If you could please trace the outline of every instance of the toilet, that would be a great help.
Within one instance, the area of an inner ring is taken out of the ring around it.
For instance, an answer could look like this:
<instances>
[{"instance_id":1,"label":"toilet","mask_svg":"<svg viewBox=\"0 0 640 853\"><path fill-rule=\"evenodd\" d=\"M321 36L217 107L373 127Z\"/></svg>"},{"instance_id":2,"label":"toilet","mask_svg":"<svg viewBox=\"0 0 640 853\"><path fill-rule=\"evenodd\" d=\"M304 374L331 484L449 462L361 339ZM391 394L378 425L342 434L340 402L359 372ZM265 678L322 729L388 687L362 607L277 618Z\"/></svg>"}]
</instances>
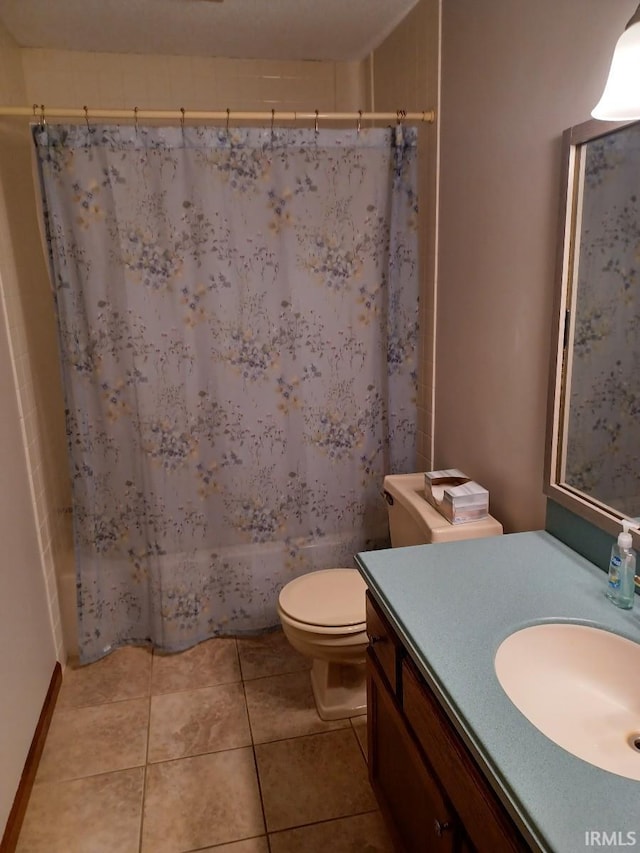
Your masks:
<instances>
[{"instance_id":1,"label":"toilet","mask_svg":"<svg viewBox=\"0 0 640 853\"><path fill-rule=\"evenodd\" d=\"M365 601L366 584L357 569L349 568L332 568L312 572L296 578L284 586L279 595L278 612L285 636L294 648L312 660L311 683L318 713L323 720L340 719L366 713L366 685L365 662L367 644ZM384 493L387 503L392 548L499 535L503 532L501 524L490 516L480 521L453 525L426 501L424 494L424 473L385 476Z\"/></svg>"}]
</instances>

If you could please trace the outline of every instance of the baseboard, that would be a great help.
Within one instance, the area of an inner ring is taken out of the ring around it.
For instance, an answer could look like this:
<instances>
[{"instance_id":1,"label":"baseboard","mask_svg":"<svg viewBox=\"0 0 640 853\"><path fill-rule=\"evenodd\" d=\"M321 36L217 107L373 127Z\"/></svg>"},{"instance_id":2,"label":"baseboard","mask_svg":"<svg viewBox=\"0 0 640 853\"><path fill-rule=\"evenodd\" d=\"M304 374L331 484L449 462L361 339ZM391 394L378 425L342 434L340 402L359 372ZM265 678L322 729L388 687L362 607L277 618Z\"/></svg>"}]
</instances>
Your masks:
<instances>
[{"instance_id":1,"label":"baseboard","mask_svg":"<svg viewBox=\"0 0 640 853\"><path fill-rule=\"evenodd\" d=\"M62 670L60 662L56 662L49 686L26 760L14 801L0 845L0 853L14 853L24 818L48 731L62 680Z\"/></svg>"}]
</instances>

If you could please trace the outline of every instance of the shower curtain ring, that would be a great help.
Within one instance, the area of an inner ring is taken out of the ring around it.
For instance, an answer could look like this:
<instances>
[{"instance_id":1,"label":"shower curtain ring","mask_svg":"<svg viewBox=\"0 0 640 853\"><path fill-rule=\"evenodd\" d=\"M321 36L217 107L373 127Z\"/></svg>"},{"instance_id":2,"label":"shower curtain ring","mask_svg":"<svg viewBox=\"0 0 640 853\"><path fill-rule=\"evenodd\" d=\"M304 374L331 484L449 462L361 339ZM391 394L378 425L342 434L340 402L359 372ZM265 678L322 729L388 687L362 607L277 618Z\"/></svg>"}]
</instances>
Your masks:
<instances>
[{"instance_id":1,"label":"shower curtain ring","mask_svg":"<svg viewBox=\"0 0 640 853\"><path fill-rule=\"evenodd\" d=\"M229 107L226 110L226 130L227 136L229 133L230 111Z\"/></svg>"},{"instance_id":2,"label":"shower curtain ring","mask_svg":"<svg viewBox=\"0 0 640 853\"><path fill-rule=\"evenodd\" d=\"M315 116L314 127L315 133L318 133L319 129L318 125L319 113L319 112L316 108L315 112Z\"/></svg>"},{"instance_id":3,"label":"shower curtain ring","mask_svg":"<svg viewBox=\"0 0 640 853\"><path fill-rule=\"evenodd\" d=\"M88 131L90 132L91 128L90 128L88 112L88 108L86 105L83 107L85 118L86 126Z\"/></svg>"},{"instance_id":4,"label":"shower curtain ring","mask_svg":"<svg viewBox=\"0 0 640 853\"><path fill-rule=\"evenodd\" d=\"M185 125L185 110L182 106L180 109L181 116L180 121L182 133L184 133Z\"/></svg>"},{"instance_id":5,"label":"shower curtain ring","mask_svg":"<svg viewBox=\"0 0 640 853\"><path fill-rule=\"evenodd\" d=\"M40 104L40 126L43 130L46 127L45 110L44 104Z\"/></svg>"},{"instance_id":6,"label":"shower curtain ring","mask_svg":"<svg viewBox=\"0 0 640 853\"><path fill-rule=\"evenodd\" d=\"M271 137L273 140L274 128L275 110L276 109L272 108L271 113Z\"/></svg>"},{"instance_id":7,"label":"shower curtain ring","mask_svg":"<svg viewBox=\"0 0 640 853\"><path fill-rule=\"evenodd\" d=\"M134 114L134 124L136 136L138 133L138 108L136 105L133 110Z\"/></svg>"},{"instance_id":8,"label":"shower curtain ring","mask_svg":"<svg viewBox=\"0 0 640 853\"><path fill-rule=\"evenodd\" d=\"M357 130L357 134L359 135L361 130L362 112L362 110L358 110L358 116L356 128Z\"/></svg>"}]
</instances>

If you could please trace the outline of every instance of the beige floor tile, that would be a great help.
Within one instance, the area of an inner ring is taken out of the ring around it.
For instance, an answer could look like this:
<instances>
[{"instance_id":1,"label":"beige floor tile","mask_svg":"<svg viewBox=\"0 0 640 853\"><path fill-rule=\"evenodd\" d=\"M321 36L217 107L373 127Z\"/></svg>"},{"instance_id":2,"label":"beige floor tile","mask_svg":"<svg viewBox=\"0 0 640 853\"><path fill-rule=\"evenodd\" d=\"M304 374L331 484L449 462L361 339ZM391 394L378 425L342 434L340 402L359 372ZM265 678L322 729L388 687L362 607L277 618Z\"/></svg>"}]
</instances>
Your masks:
<instances>
[{"instance_id":1,"label":"beige floor tile","mask_svg":"<svg viewBox=\"0 0 640 853\"><path fill-rule=\"evenodd\" d=\"M81 666L74 662L70 662L65 669L63 681L57 702L57 708L79 707L148 696L150 692L152 654L150 649L130 646L116 650L106 657L95 663Z\"/></svg>"},{"instance_id":2,"label":"beige floor tile","mask_svg":"<svg viewBox=\"0 0 640 853\"><path fill-rule=\"evenodd\" d=\"M241 678L235 639L223 638L214 638L180 653L169 655L154 653L152 669L152 694L158 694L214 686L226 683L239 682Z\"/></svg>"},{"instance_id":3,"label":"beige floor tile","mask_svg":"<svg viewBox=\"0 0 640 853\"><path fill-rule=\"evenodd\" d=\"M153 696L151 702L148 762L157 762L251 745L251 737L242 683L237 683Z\"/></svg>"},{"instance_id":4,"label":"beige floor tile","mask_svg":"<svg viewBox=\"0 0 640 853\"><path fill-rule=\"evenodd\" d=\"M144 765L146 760L147 737L149 714L149 699L145 698L74 709L55 710L36 777L37 783L74 779Z\"/></svg>"},{"instance_id":5,"label":"beige floor tile","mask_svg":"<svg viewBox=\"0 0 640 853\"><path fill-rule=\"evenodd\" d=\"M149 853L173 853L226 843L260 835L265 832L252 748L244 748L181 759L148 766L144 810L142 852Z\"/></svg>"},{"instance_id":6,"label":"beige floor tile","mask_svg":"<svg viewBox=\"0 0 640 853\"><path fill-rule=\"evenodd\" d=\"M388 853L394 853L394 848L379 811L311 825L270 835L271 853L329 853Z\"/></svg>"},{"instance_id":7,"label":"beige floor tile","mask_svg":"<svg viewBox=\"0 0 640 853\"><path fill-rule=\"evenodd\" d=\"M363 753L365 760L368 760L368 751L367 728L367 718L365 714L357 717L351 718L351 725L352 725Z\"/></svg>"},{"instance_id":8,"label":"beige floor tile","mask_svg":"<svg viewBox=\"0 0 640 853\"><path fill-rule=\"evenodd\" d=\"M242 638L238 639L238 649L242 671L242 676L245 681L256 678L311 669L311 660L298 653L290 644L280 629L257 637Z\"/></svg>"},{"instance_id":9,"label":"beige floor tile","mask_svg":"<svg viewBox=\"0 0 640 853\"><path fill-rule=\"evenodd\" d=\"M197 853L209 853L210 850L213 853L269 853L269 849L266 836L249 839L229 844L220 845L213 847L208 847L197 851Z\"/></svg>"},{"instance_id":10,"label":"beige floor tile","mask_svg":"<svg viewBox=\"0 0 640 853\"><path fill-rule=\"evenodd\" d=\"M38 785L34 786L18 843L16 853L102 853L137 853L139 845L144 771L142 767L78 780Z\"/></svg>"},{"instance_id":11,"label":"beige floor tile","mask_svg":"<svg viewBox=\"0 0 640 853\"><path fill-rule=\"evenodd\" d=\"M307 734L350 727L349 719L332 721L323 721L318 715L313 696L309 672L300 672L257 679L245 683L245 690L254 743L261 743L295 737Z\"/></svg>"},{"instance_id":12,"label":"beige floor tile","mask_svg":"<svg viewBox=\"0 0 640 853\"><path fill-rule=\"evenodd\" d=\"M255 747L268 831L272 832L314 822L347 816L373 810L378 807L368 782L366 767L354 732L350 729L306 736L294 739L262 744Z\"/></svg>"}]
</instances>

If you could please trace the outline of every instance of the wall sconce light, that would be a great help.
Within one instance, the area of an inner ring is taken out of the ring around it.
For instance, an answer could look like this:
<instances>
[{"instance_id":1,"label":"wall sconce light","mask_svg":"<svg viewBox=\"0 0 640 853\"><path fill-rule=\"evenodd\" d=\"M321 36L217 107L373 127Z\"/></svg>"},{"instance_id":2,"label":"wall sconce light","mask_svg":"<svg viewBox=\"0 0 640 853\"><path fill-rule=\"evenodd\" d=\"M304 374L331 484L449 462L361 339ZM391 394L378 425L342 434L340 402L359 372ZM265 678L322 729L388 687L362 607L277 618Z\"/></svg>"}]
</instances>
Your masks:
<instances>
[{"instance_id":1,"label":"wall sconce light","mask_svg":"<svg viewBox=\"0 0 640 853\"><path fill-rule=\"evenodd\" d=\"M640 4L616 44L607 81L602 97L592 112L592 116L596 119L614 121L640 119Z\"/></svg>"}]
</instances>

